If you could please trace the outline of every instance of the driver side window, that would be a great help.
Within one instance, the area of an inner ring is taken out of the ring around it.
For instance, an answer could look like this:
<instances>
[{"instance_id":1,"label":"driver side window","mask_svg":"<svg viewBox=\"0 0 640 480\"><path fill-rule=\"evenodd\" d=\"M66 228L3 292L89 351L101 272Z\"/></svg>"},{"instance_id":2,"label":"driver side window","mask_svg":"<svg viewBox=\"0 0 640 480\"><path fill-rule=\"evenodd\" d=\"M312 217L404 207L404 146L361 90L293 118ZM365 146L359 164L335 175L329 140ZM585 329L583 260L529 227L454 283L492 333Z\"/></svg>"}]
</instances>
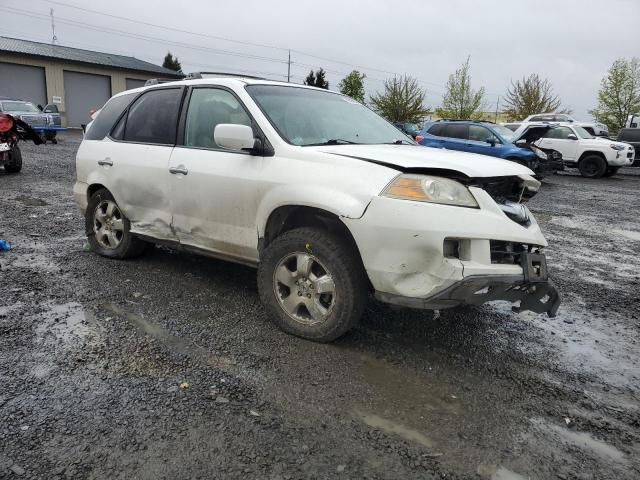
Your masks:
<instances>
[{"instance_id":1,"label":"driver side window","mask_svg":"<svg viewBox=\"0 0 640 480\"><path fill-rule=\"evenodd\" d=\"M229 91L213 88L197 88L192 91L187 112L184 141L185 146L201 148L209 148L216 149L221 148L215 143L214 136L215 127L220 124L237 124L252 127L251 119L239 101Z\"/></svg>"}]
</instances>

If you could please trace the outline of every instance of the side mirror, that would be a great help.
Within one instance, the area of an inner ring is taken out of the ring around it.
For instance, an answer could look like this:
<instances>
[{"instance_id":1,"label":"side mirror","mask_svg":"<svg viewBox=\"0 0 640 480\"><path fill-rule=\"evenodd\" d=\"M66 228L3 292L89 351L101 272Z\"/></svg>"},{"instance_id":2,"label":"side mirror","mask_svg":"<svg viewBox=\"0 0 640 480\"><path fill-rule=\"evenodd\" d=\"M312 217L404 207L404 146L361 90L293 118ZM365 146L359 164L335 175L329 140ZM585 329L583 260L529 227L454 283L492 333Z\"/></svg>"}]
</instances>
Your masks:
<instances>
[{"instance_id":1,"label":"side mirror","mask_svg":"<svg viewBox=\"0 0 640 480\"><path fill-rule=\"evenodd\" d=\"M246 125L230 124L218 124L214 130L214 140L217 145L225 149L234 150L253 149L256 142L252 128Z\"/></svg>"},{"instance_id":2,"label":"side mirror","mask_svg":"<svg viewBox=\"0 0 640 480\"><path fill-rule=\"evenodd\" d=\"M489 144L493 147L495 147L496 143L496 141L494 137L490 137L486 139L485 138L485 142Z\"/></svg>"},{"instance_id":3,"label":"side mirror","mask_svg":"<svg viewBox=\"0 0 640 480\"><path fill-rule=\"evenodd\" d=\"M578 137L574 134L572 133L567 136L568 139L573 140L578 140Z\"/></svg>"},{"instance_id":4,"label":"side mirror","mask_svg":"<svg viewBox=\"0 0 640 480\"><path fill-rule=\"evenodd\" d=\"M43 112L46 113L59 113L59 111L57 105L53 104L49 104L45 106Z\"/></svg>"},{"instance_id":5,"label":"side mirror","mask_svg":"<svg viewBox=\"0 0 640 480\"><path fill-rule=\"evenodd\" d=\"M41 104L38 104L37 107L41 112L43 109L43 108Z\"/></svg>"}]
</instances>

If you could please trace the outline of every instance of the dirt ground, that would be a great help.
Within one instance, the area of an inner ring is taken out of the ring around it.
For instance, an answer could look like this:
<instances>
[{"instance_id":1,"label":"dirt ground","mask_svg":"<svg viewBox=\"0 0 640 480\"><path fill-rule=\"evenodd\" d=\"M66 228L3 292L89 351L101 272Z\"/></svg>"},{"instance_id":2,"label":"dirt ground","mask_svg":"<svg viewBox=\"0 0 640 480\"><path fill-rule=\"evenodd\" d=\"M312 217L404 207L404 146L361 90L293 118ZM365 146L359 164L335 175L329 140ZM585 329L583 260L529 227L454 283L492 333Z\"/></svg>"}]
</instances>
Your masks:
<instances>
[{"instance_id":1,"label":"dirt ground","mask_svg":"<svg viewBox=\"0 0 640 480\"><path fill-rule=\"evenodd\" d=\"M546 180L540 193L530 204L550 243L547 253L550 272L564 299L557 318L512 313L506 303L434 312L396 310L372 301L360 327L337 342L322 346L283 334L270 323L258 299L254 269L156 247L144 257L130 261L107 260L84 251L83 219L71 198L78 136L67 136L57 145L23 145L24 169L20 175L0 174L0 238L11 241L13 249L0 255L0 478L77 479L241 479L408 478L431 479L640 479L640 303L637 292L640 286L640 171L628 169L610 179L586 180L571 171Z\"/></svg>"}]
</instances>

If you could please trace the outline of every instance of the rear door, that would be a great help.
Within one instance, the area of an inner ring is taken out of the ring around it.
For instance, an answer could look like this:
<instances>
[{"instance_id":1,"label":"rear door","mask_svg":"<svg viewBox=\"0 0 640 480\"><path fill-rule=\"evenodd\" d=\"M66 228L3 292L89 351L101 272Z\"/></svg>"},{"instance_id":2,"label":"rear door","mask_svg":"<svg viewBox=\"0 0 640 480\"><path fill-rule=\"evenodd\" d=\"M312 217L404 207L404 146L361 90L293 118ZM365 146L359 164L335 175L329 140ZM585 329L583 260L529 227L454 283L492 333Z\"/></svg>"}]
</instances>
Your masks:
<instances>
[{"instance_id":1,"label":"rear door","mask_svg":"<svg viewBox=\"0 0 640 480\"><path fill-rule=\"evenodd\" d=\"M104 157L97 160L108 179L108 187L125 215L130 219L132 232L164 240L177 240L171 229L172 212L171 214L169 160L176 141L177 126L183 91L181 87L162 87L146 91L133 102L126 113L120 120L111 133L109 148ZM92 124L88 134L94 129Z\"/></svg>"},{"instance_id":2,"label":"rear door","mask_svg":"<svg viewBox=\"0 0 640 480\"><path fill-rule=\"evenodd\" d=\"M576 135L571 128L564 126L560 126L555 128L550 129L536 144L543 148L550 148L559 151L562 155L564 161L573 162L577 161L577 155L579 140L570 139L568 135Z\"/></svg>"},{"instance_id":3,"label":"rear door","mask_svg":"<svg viewBox=\"0 0 640 480\"><path fill-rule=\"evenodd\" d=\"M174 230L181 244L193 246L251 262L257 260L257 232L255 222L259 201L264 190L263 170L265 158L251 155L247 152L223 149L214 142L214 129L219 124L241 124L255 128L249 115L241 102L232 91L221 87L203 86L191 89L183 118L184 128L183 137L172 153L170 163L171 176L170 180Z\"/></svg>"},{"instance_id":4,"label":"rear door","mask_svg":"<svg viewBox=\"0 0 640 480\"><path fill-rule=\"evenodd\" d=\"M444 140L444 147L451 150L467 151L468 147L467 145L469 138L469 125L461 123L449 123L444 125L444 130L443 134Z\"/></svg>"}]
</instances>

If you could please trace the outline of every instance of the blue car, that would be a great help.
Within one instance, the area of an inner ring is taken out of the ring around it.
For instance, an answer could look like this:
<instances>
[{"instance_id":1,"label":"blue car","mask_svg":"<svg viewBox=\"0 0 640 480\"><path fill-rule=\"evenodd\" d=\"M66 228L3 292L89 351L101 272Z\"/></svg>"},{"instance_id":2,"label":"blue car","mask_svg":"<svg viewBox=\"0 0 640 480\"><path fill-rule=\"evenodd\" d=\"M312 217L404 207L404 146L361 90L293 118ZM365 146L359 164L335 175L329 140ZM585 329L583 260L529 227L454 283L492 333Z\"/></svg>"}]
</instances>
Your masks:
<instances>
[{"instance_id":1,"label":"blue car","mask_svg":"<svg viewBox=\"0 0 640 480\"><path fill-rule=\"evenodd\" d=\"M530 168L540 178L563 169L562 158L560 153L554 150L540 148L532 144L540 137L527 131L528 135L517 137L513 131L503 126L484 121L462 120L439 120L426 123L420 134L416 139L421 145L431 147L462 151L497 157L522 164Z\"/></svg>"}]
</instances>

